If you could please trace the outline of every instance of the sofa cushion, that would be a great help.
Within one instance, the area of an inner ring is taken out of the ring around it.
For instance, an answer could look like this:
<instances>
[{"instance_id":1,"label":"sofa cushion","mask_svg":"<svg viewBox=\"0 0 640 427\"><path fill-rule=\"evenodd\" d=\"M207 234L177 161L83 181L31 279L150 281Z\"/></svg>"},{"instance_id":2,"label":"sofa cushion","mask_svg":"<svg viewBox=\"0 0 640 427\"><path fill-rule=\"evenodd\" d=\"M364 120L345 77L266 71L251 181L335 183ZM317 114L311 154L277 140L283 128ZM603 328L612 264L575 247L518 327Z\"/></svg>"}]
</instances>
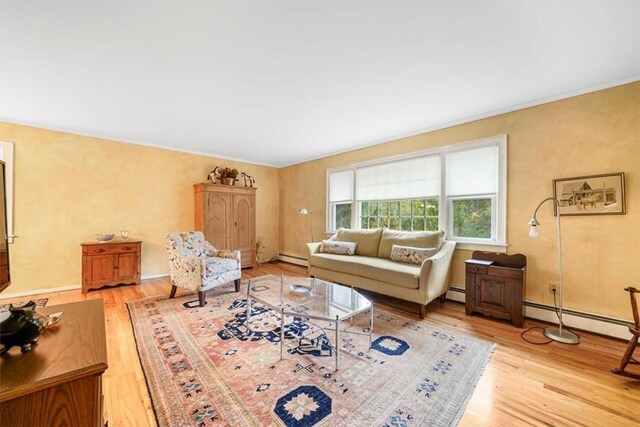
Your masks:
<instances>
[{"instance_id":1,"label":"sofa cushion","mask_svg":"<svg viewBox=\"0 0 640 427\"><path fill-rule=\"evenodd\" d=\"M330 240L323 240L319 249L319 253L324 253L344 255L354 255L357 247L357 243L353 242L349 242Z\"/></svg>"},{"instance_id":2,"label":"sofa cushion","mask_svg":"<svg viewBox=\"0 0 640 427\"><path fill-rule=\"evenodd\" d=\"M421 264L426 259L434 255L439 251L435 248L420 248L397 245L393 244L390 259L395 262L400 262L414 264Z\"/></svg>"},{"instance_id":3,"label":"sofa cushion","mask_svg":"<svg viewBox=\"0 0 640 427\"><path fill-rule=\"evenodd\" d=\"M355 242L357 245L355 253L356 255L365 256L376 257L378 253L378 248L382 232L382 229L342 229L342 228L338 230L335 240L340 241ZM388 254L386 258L390 258Z\"/></svg>"},{"instance_id":4,"label":"sofa cushion","mask_svg":"<svg viewBox=\"0 0 640 427\"><path fill-rule=\"evenodd\" d=\"M373 257L359 256L349 256L317 253L311 256L311 265L319 268L372 279L392 284L404 288L417 289L419 286L420 266L412 264L395 263L389 259L382 259Z\"/></svg>"},{"instance_id":5,"label":"sofa cushion","mask_svg":"<svg viewBox=\"0 0 640 427\"><path fill-rule=\"evenodd\" d=\"M415 232L390 230L385 228L383 229L377 254L378 258L390 258L393 245L406 246L421 248L435 248L439 250L442 244L444 233L442 230L435 232L425 231Z\"/></svg>"}]
</instances>

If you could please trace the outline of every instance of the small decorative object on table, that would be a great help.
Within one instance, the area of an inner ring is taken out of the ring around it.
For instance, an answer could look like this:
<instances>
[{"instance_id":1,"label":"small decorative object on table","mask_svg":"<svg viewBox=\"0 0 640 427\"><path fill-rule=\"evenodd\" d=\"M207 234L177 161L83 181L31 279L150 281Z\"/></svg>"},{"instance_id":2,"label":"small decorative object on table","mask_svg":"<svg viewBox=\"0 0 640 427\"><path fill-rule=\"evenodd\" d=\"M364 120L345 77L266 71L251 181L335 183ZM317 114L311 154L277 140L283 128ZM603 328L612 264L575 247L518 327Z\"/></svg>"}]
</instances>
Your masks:
<instances>
[{"instance_id":1,"label":"small decorative object on table","mask_svg":"<svg viewBox=\"0 0 640 427\"><path fill-rule=\"evenodd\" d=\"M35 316L35 302L31 301L22 306L15 306L11 305L9 309L10 315L0 323L0 342L3 346L0 350L0 355L5 353L15 346L20 346L23 353L31 350L33 344L37 343L38 337L45 326L43 321Z\"/></svg>"},{"instance_id":2,"label":"small decorative object on table","mask_svg":"<svg viewBox=\"0 0 640 427\"><path fill-rule=\"evenodd\" d=\"M95 234L96 241L97 240L101 242L106 242L110 241L114 238L114 234L112 233L103 233L99 234Z\"/></svg>"},{"instance_id":3,"label":"small decorative object on table","mask_svg":"<svg viewBox=\"0 0 640 427\"><path fill-rule=\"evenodd\" d=\"M120 234L122 239L125 240L128 238L129 234L129 230L128 230L125 225L124 227L121 231L120 229Z\"/></svg>"}]
</instances>

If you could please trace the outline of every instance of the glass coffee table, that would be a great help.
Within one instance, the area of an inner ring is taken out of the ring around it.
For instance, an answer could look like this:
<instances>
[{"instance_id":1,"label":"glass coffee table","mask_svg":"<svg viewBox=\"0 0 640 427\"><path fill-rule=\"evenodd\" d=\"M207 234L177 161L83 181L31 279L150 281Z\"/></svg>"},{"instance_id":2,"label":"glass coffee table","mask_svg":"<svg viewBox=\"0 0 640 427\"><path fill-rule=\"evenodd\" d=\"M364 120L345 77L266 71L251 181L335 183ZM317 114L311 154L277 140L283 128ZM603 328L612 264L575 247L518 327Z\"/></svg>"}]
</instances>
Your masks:
<instances>
[{"instance_id":1,"label":"glass coffee table","mask_svg":"<svg viewBox=\"0 0 640 427\"><path fill-rule=\"evenodd\" d=\"M334 328L317 325L323 330L335 331L335 343L330 343L335 355L336 370L340 369L339 346L341 332L369 336L369 345L371 347L373 327L373 310L371 302L365 298L352 288L321 280L315 278L271 275L250 279L247 288L247 330L251 331L250 324L253 304L257 302L273 310L280 315L280 356L283 361L284 353L285 317L290 316L297 317L314 321L323 321L335 324ZM340 328L340 322L350 319L352 325L354 315L369 311L369 325L368 332L358 332Z\"/></svg>"}]
</instances>

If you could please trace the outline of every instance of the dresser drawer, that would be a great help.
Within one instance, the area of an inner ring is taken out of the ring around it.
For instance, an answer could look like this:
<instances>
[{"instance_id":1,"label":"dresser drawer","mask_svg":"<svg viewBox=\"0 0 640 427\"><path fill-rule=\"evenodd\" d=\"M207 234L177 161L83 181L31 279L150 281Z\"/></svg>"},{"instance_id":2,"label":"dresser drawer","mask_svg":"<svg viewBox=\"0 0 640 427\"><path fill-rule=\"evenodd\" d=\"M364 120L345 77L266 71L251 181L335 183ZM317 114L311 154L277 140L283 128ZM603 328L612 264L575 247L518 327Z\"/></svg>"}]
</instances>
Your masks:
<instances>
[{"instance_id":1,"label":"dresser drawer","mask_svg":"<svg viewBox=\"0 0 640 427\"><path fill-rule=\"evenodd\" d=\"M487 274L488 268L486 265L480 265L468 263L466 266L466 271L470 273L479 274Z\"/></svg>"},{"instance_id":2,"label":"dresser drawer","mask_svg":"<svg viewBox=\"0 0 640 427\"><path fill-rule=\"evenodd\" d=\"M87 245L83 246L83 254L90 255L99 255L120 253L137 252L138 250L139 243L115 243L113 244L103 244Z\"/></svg>"}]
</instances>

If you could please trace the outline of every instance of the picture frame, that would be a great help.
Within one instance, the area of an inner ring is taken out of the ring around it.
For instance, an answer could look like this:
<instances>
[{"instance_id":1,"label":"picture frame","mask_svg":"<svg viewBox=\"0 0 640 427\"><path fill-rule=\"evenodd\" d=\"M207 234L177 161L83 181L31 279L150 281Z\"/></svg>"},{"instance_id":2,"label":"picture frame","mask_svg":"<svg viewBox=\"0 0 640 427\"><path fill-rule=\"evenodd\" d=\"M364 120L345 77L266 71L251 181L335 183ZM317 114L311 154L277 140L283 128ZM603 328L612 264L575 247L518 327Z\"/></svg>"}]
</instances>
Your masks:
<instances>
[{"instance_id":1,"label":"picture frame","mask_svg":"<svg viewBox=\"0 0 640 427\"><path fill-rule=\"evenodd\" d=\"M554 203L554 215L568 216L595 215L619 215L626 214L624 180L624 172L556 179L553 180L553 195L559 202L559 213L558 205Z\"/></svg>"}]
</instances>

